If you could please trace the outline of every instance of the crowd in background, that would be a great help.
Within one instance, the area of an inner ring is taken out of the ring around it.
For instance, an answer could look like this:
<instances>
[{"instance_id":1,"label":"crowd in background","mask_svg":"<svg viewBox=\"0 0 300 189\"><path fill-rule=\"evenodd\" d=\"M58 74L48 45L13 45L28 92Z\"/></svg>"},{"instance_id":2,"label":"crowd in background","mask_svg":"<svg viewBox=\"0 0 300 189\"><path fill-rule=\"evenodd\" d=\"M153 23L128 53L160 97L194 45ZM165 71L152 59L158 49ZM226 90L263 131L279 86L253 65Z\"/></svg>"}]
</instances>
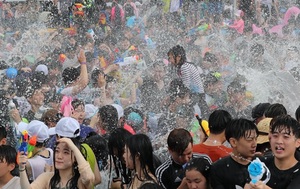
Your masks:
<instances>
[{"instance_id":1,"label":"crowd in background","mask_svg":"<svg viewBox=\"0 0 300 189\"><path fill-rule=\"evenodd\" d=\"M190 1L183 0L117 1L108 2L95 0L79 1L34 1L0 2L0 68L1 72L0 143L4 145L0 147L0 174L0 188L49 188L53 189L94 188L163 188L167 189L216 188L284 188L295 189L299 184L299 156L300 136L298 91L300 67L299 40L300 32L299 1L263 0L249 0L227 1L218 0ZM257 157L264 163L259 165L263 171L253 177L252 164Z\"/></svg>"}]
</instances>

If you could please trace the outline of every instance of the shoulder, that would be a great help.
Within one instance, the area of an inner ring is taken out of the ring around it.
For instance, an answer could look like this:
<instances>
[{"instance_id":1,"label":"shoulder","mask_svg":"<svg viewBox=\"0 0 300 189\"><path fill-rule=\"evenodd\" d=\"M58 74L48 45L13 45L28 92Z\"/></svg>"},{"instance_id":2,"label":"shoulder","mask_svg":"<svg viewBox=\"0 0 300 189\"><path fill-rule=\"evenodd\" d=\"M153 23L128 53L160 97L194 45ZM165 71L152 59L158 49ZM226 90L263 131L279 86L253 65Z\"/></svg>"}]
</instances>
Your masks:
<instances>
[{"instance_id":1,"label":"shoulder","mask_svg":"<svg viewBox=\"0 0 300 189\"><path fill-rule=\"evenodd\" d=\"M156 176L158 177L160 176L167 170L172 166L172 161L173 160L169 159L168 160L161 164L156 170Z\"/></svg>"},{"instance_id":2,"label":"shoulder","mask_svg":"<svg viewBox=\"0 0 300 189\"><path fill-rule=\"evenodd\" d=\"M211 164L212 164L212 160L211 159L207 154L197 153L193 153L192 157L195 158L201 158L205 159Z\"/></svg>"}]
</instances>

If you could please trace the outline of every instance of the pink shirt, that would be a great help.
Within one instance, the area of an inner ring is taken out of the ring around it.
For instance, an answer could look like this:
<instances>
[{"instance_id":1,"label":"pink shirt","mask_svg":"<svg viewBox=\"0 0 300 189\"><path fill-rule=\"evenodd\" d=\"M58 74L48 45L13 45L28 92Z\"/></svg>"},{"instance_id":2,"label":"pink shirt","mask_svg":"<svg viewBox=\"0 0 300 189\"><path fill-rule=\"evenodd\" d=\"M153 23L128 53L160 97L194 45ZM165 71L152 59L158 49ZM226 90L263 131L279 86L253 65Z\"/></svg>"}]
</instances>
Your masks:
<instances>
[{"instance_id":1,"label":"pink shirt","mask_svg":"<svg viewBox=\"0 0 300 189\"><path fill-rule=\"evenodd\" d=\"M244 27L244 23L243 19L238 19L240 20L235 20L232 26L231 24L229 27L235 29L238 33L243 34Z\"/></svg>"}]
</instances>

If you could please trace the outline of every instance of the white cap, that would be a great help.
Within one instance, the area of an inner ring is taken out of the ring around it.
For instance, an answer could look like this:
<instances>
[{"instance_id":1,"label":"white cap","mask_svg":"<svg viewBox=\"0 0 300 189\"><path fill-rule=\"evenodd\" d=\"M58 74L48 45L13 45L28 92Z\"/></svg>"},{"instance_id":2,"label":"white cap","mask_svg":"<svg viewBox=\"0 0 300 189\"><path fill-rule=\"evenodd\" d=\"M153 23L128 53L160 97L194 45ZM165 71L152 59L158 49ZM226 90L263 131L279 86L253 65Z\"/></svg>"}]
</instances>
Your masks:
<instances>
[{"instance_id":1,"label":"white cap","mask_svg":"<svg viewBox=\"0 0 300 189\"><path fill-rule=\"evenodd\" d=\"M37 66L35 70L36 71L42 72L45 74L43 75L48 75L48 67L46 65L42 64L41 64Z\"/></svg>"},{"instance_id":2,"label":"white cap","mask_svg":"<svg viewBox=\"0 0 300 189\"><path fill-rule=\"evenodd\" d=\"M98 111L98 108L92 104L86 104L85 107L85 118L88 119L92 118Z\"/></svg>"},{"instance_id":3,"label":"white cap","mask_svg":"<svg viewBox=\"0 0 300 189\"><path fill-rule=\"evenodd\" d=\"M48 129L48 132L50 136L52 136L56 134L55 129L55 127L52 127Z\"/></svg>"},{"instance_id":4,"label":"white cap","mask_svg":"<svg viewBox=\"0 0 300 189\"><path fill-rule=\"evenodd\" d=\"M115 107L118 113L118 120L122 117L124 116L124 109L122 108L123 107L117 104L110 104L114 107Z\"/></svg>"},{"instance_id":5,"label":"white cap","mask_svg":"<svg viewBox=\"0 0 300 189\"><path fill-rule=\"evenodd\" d=\"M79 136L80 134L80 127L79 123L76 119L69 117L65 117L61 119L60 119L57 124L55 128L55 132L58 136L70 138L74 138Z\"/></svg>"},{"instance_id":6,"label":"white cap","mask_svg":"<svg viewBox=\"0 0 300 189\"><path fill-rule=\"evenodd\" d=\"M37 120L33 120L28 124L26 129L30 137L35 136L37 136L37 142L43 143L45 140L49 138L48 127L42 122Z\"/></svg>"}]
</instances>

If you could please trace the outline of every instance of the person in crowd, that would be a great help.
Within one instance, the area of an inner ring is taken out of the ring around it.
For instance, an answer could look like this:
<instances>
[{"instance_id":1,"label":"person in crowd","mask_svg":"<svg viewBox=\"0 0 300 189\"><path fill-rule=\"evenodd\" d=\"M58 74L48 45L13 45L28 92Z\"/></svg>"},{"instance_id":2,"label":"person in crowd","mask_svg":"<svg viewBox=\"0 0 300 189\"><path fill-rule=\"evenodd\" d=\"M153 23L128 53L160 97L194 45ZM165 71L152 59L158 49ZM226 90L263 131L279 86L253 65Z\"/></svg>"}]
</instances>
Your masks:
<instances>
[{"instance_id":1,"label":"person in crowd","mask_svg":"<svg viewBox=\"0 0 300 189\"><path fill-rule=\"evenodd\" d=\"M204 143L197 144L193 146L193 152L201 153L203 154L207 154L211 159L214 162L226 156L229 156L232 151L232 149L225 146L222 144L226 141L225 134L225 130L229 123L232 119L231 115L226 111L224 110L215 110L209 117L208 121L209 123L209 129L210 133L208 137L204 142Z\"/></svg>"},{"instance_id":2,"label":"person in crowd","mask_svg":"<svg viewBox=\"0 0 300 189\"><path fill-rule=\"evenodd\" d=\"M190 123L191 121L193 116L194 116L190 101L190 91L183 83L181 79L174 79L170 84L169 90L168 92L170 96L166 103L167 103L165 113L164 113L159 117L158 121L158 125L154 132L161 135L164 135L170 131L167 130L169 130L182 127L183 128L188 128L189 121Z\"/></svg>"},{"instance_id":3,"label":"person in crowd","mask_svg":"<svg viewBox=\"0 0 300 189\"><path fill-rule=\"evenodd\" d=\"M27 176L30 182L32 182L41 174L42 174L47 166L53 166L53 150L49 148L45 148L45 144L49 137L48 128L43 122L36 120L34 120L24 127L19 127L18 130L22 133L25 131L29 132L28 133L29 139L33 140L34 137L36 137L36 144L33 149L31 157L27 160L25 168L26 168L26 170Z\"/></svg>"},{"instance_id":4,"label":"person in crowd","mask_svg":"<svg viewBox=\"0 0 300 189\"><path fill-rule=\"evenodd\" d=\"M270 180L266 184L261 181L254 183L250 182L250 186L255 189L260 189L264 188L268 189L271 188L275 189L284 188L295 189L299 187L300 181L300 172L298 171L300 167L299 161L295 158L295 154L296 150L300 145L300 125L298 121L288 115L281 115L273 118L270 124L270 143L272 151L274 155L262 160L271 172Z\"/></svg>"},{"instance_id":5,"label":"person in crowd","mask_svg":"<svg viewBox=\"0 0 300 189\"><path fill-rule=\"evenodd\" d=\"M156 176L159 184L165 189L173 189L179 187L184 177L184 167L186 167L187 163L191 160L193 156L196 157L202 157L207 159L211 163L210 157L201 154L197 155L193 155L192 148L193 150L193 141L192 137L188 131L182 128L178 128L171 131L168 137L167 141L169 153L171 158L166 161L156 169Z\"/></svg>"},{"instance_id":6,"label":"person in crowd","mask_svg":"<svg viewBox=\"0 0 300 189\"><path fill-rule=\"evenodd\" d=\"M123 128L118 128L112 132L111 133L108 140L108 145L110 160L113 163L114 167L116 176L112 178L111 183L111 188L114 189L120 189L122 185L126 185L130 183L131 179L131 173L127 167L126 166L125 160L123 156L125 148L125 143L127 140L132 134L128 131ZM112 169L109 170L112 171Z\"/></svg>"},{"instance_id":7,"label":"person in crowd","mask_svg":"<svg viewBox=\"0 0 300 189\"><path fill-rule=\"evenodd\" d=\"M235 30L237 32L235 33L242 34L243 34L245 25L244 20L242 18L244 14L243 11L239 10L238 9L234 15L236 16L236 18L233 24L228 26L230 28Z\"/></svg>"},{"instance_id":8,"label":"person in crowd","mask_svg":"<svg viewBox=\"0 0 300 189\"><path fill-rule=\"evenodd\" d=\"M295 117L298 122L300 122L300 107L299 105L295 112Z\"/></svg>"},{"instance_id":9,"label":"person in crowd","mask_svg":"<svg viewBox=\"0 0 300 189\"><path fill-rule=\"evenodd\" d=\"M17 189L21 189L20 180L20 178L16 176L15 170L16 170L18 166L17 159L17 151L12 147L8 145L0 145L0 164L1 168L0 187L3 189L8 189L12 188Z\"/></svg>"},{"instance_id":10,"label":"person in crowd","mask_svg":"<svg viewBox=\"0 0 300 189\"><path fill-rule=\"evenodd\" d=\"M227 95L225 91L223 91L223 85L221 80L222 78L221 74L218 72L209 72L211 73L207 74L204 80L205 94L205 100L210 111L213 111L217 109L222 109L227 100Z\"/></svg>"},{"instance_id":11,"label":"person in crowd","mask_svg":"<svg viewBox=\"0 0 300 189\"><path fill-rule=\"evenodd\" d=\"M183 188L194 189L194 188L201 189L208 189L209 187L209 174L211 165L206 159L202 158L194 158L189 161L185 169L185 176L180 186L179 185L179 189Z\"/></svg>"},{"instance_id":12,"label":"person in crowd","mask_svg":"<svg viewBox=\"0 0 300 189\"><path fill-rule=\"evenodd\" d=\"M81 129L79 122L73 118L69 117L62 117L58 122L55 128L55 135L52 137L47 145L47 147L49 147L53 149L55 149L55 147L52 143L57 141L61 138L70 138L79 142L82 142L81 144L81 148L80 149L85 158L89 163L91 168L94 173L95 177L94 184L96 185L100 183L101 183L101 177L96 159L95 155L93 151L90 147L90 146L85 143L81 141L85 140L80 137Z\"/></svg>"},{"instance_id":13,"label":"person in crowd","mask_svg":"<svg viewBox=\"0 0 300 189\"><path fill-rule=\"evenodd\" d=\"M252 117L254 120L255 124L258 124L264 117L264 113L267 108L268 110L268 107L272 104L268 103L260 103L255 106L254 107L252 110Z\"/></svg>"},{"instance_id":14,"label":"person in crowd","mask_svg":"<svg viewBox=\"0 0 300 189\"><path fill-rule=\"evenodd\" d=\"M7 135L6 128L2 126L0 128L0 145L5 145L6 143L6 139Z\"/></svg>"},{"instance_id":15,"label":"person in crowd","mask_svg":"<svg viewBox=\"0 0 300 189\"><path fill-rule=\"evenodd\" d=\"M88 83L88 75L86 58L85 53L83 49L81 49L79 53L78 60L80 64L80 73L77 68L72 68L70 67L65 69L62 74L63 79L65 86L60 92L61 94L69 96L74 96L84 90Z\"/></svg>"},{"instance_id":16,"label":"person in crowd","mask_svg":"<svg viewBox=\"0 0 300 189\"><path fill-rule=\"evenodd\" d=\"M27 176L25 170L25 166L27 159L25 152L21 152L19 160L20 183L22 188L30 189L39 188L76 188L86 188L84 189L92 188L94 184L95 177L91 168L89 164L81 153L79 149L80 145L79 143L74 143L71 139L67 138L60 138L54 152L54 172L46 172L41 174L34 182L30 184Z\"/></svg>"},{"instance_id":17,"label":"person in crowd","mask_svg":"<svg viewBox=\"0 0 300 189\"><path fill-rule=\"evenodd\" d=\"M133 135L127 139L123 156L125 160L127 169L133 170L134 175L131 180L132 181L128 184L128 188L131 189L139 188L146 183L157 183L155 176L154 164L153 157L153 150L150 138L143 134L135 134L137 135Z\"/></svg>"},{"instance_id":18,"label":"person in crowd","mask_svg":"<svg viewBox=\"0 0 300 189\"><path fill-rule=\"evenodd\" d=\"M198 68L194 65L190 63L187 62L186 54L184 49L182 46L178 45L170 49L168 53L169 62L170 62L173 67L174 65L175 71L177 76L181 78L184 84L187 88L191 90L191 92L199 95L204 94L203 82L202 82Z\"/></svg>"},{"instance_id":19,"label":"person in crowd","mask_svg":"<svg viewBox=\"0 0 300 189\"><path fill-rule=\"evenodd\" d=\"M249 118L250 120L252 108L250 105L250 104L246 98L246 86L237 81L232 81L227 87L228 101L225 105L224 108L231 114L233 118L238 118L240 117Z\"/></svg>"},{"instance_id":20,"label":"person in crowd","mask_svg":"<svg viewBox=\"0 0 300 189\"><path fill-rule=\"evenodd\" d=\"M105 137L103 138L107 138L111 132L118 128L118 113L115 107L111 105L105 105L107 106L102 106L99 110L97 114L98 116L98 123L97 123L100 130L101 135Z\"/></svg>"},{"instance_id":21,"label":"person in crowd","mask_svg":"<svg viewBox=\"0 0 300 189\"><path fill-rule=\"evenodd\" d=\"M246 119L241 118L239 119L235 119L230 122L226 128L225 133L226 139L231 145L233 150L230 155L212 164L211 169L210 176L212 189L213 188L235 189L237 187L243 188L251 181L247 168L248 166L255 155L257 143L258 130L255 124L251 121Z\"/></svg>"}]
</instances>

